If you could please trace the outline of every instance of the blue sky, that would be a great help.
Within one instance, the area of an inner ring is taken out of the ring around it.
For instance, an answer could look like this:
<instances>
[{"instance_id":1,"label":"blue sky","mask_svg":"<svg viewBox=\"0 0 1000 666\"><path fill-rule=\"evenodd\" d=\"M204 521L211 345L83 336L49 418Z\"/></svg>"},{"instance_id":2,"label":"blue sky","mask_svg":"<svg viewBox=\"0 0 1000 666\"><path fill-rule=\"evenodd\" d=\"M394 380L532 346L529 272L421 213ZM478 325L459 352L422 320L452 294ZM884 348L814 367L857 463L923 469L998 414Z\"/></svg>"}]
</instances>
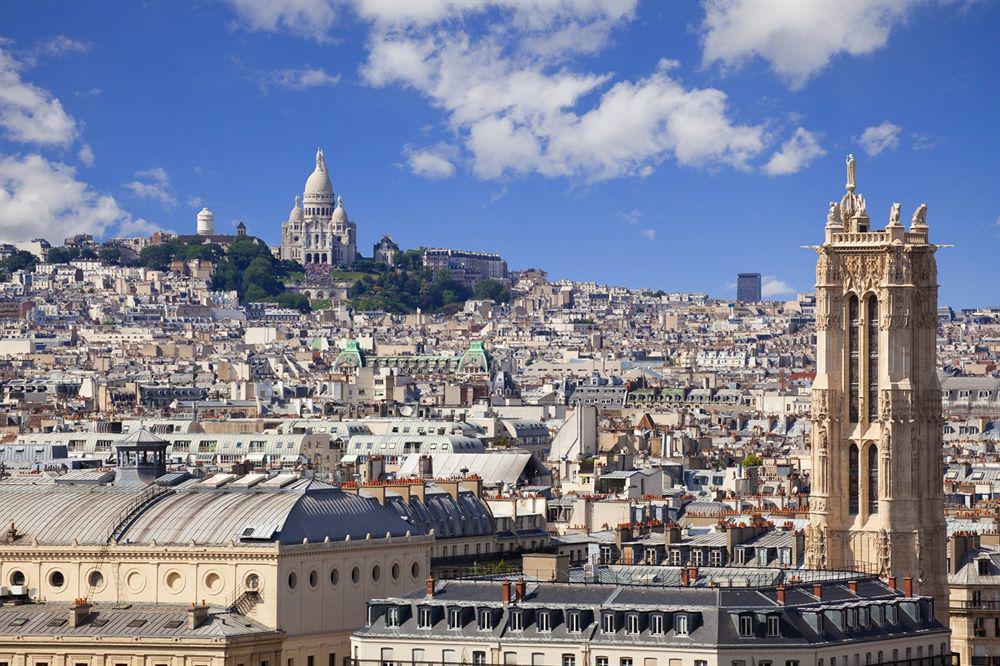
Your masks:
<instances>
[{"instance_id":1,"label":"blue sky","mask_svg":"<svg viewBox=\"0 0 1000 666\"><path fill-rule=\"evenodd\" d=\"M214 209L219 230L244 219L251 232L272 243L312 167L316 146L324 147L335 188L356 224L364 253L386 232L404 247L429 245L502 252L512 268L543 267L553 276L733 297L736 272L756 271L769 277L764 291L776 298L811 289L815 255L799 246L820 242L828 202L843 194L845 154L853 151L874 224L884 226L892 201L901 201L905 219L925 201L933 241L956 245L939 253L941 302L956 307L1000 304L1000 10L996 3L903 3L874 0L836 3L498 2L266 2L236 0L229 2L90 3L7 2L0 16L0 241L43 235L54 242L81 230L103 236L160 228L190 232L202 204Z\"/></svg>"}]
</instances>

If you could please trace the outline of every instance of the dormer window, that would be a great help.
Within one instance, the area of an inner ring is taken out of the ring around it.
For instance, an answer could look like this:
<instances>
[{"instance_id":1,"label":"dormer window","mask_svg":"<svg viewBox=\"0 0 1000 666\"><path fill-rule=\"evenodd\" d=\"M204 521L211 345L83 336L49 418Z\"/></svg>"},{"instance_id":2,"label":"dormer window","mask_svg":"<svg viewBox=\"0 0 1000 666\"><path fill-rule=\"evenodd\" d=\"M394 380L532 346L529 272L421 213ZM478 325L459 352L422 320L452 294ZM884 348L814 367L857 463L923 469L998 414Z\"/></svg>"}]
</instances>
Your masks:
<instances>
[{"instance_id":1,"label":"dormer window","mask_svg":"<svg viewBox=\"0 0 1000 666\"><path fill-rule=\"evenodd\" d=\"M580 632L582 623L581 620L581 615L579 611L571 611L567 617L567 623L568 631L573 632Z\"/></svg>"},{"instance_id":2,"label":"dormer window","mask_svg":"<svg viewBox=\"0 0 1000 666\"><path fill-rule=\"evenodd\" d=\"M432 612L431 608L425 607L421 607L418 611L418 628L425 629L431 628L432 624Z\"/></svg>"},{"instance_id":3,"label":"dormer window","mask_svg":"<svg viewBox=\"0 0 1000 666\"><path fill-rule=\"evenodd\" d=\"M768 616L767 621L767 633L768 637L780 637L780 617L775 615L772 616Z\"/></svg>"},{"instance_id":4,"label":"dormer window","mask_svg":"<svg viewBox=\"0 0 1000 666\"><path fill-rule=\"evenodd\" d=\"M738 633L741 638L754 637L753 617L749 615L740 615L738 622Z\"/></svg>"},{"instance_id":5,"label":"dormer window","mask_svg":"<svg viewBox=\"0 0 1000 666\"><path fill-rule=\"evenodd\" d=\"M655 613L650 616L650 633L654 635L662 635L664 632L664 627L663 614Z\"/></svg>"},{"instance_id":6,"label":"dormer window","mask_svg":"<svg viewBox=\"0 0 1000 666\"><path fill-rule=\"evenodd\" d=\"M511 612L510 623L510 627L512 631L523 631L523 612L519 610Z\"/></svg>"},{"instance_id":7,"label":"dormer window","mask_svg":"<svg viewBox=\"0 0 1000 666\"><path fill-rule=\"evenodd\" d=\"M689 633L689 628L688 615L681 613L677 613L674 618L674 631L677 636L687 636Z\"/></svg>"},{"instance_id":8,"label":"dormer window","mask_svg":"<svg viewBox=\"0 0 1000 666\"><path fill-rule=\"evenodd\" d=\"M491 610L487 609L481 609L479 612L479 630L493 630L493 616Z\"/></svg>"},{"instance_id":9,"label":"dormer window","mask_svg":"<svg viewBox=\"0 0 1000 666\"><path fill-rule=\"evenodd\" d=\"M616 629L616 626L614 613L606 613L602 615L602 631L605 633L615 633Z\"/></svg>"},{"instance_id":10,"label":"dormer window","mask_svg":"<svg viewBox=\"0 0 1000 666\"><path fill-rule=\"evenodd\" d=\"M398 627L400 618L400 612L398 607L390 607L387 612L386 617L386 627Z\"/></svg>"},{"instance_id":11,"label":"dormer window","mask_svg":"<svg viewBox=\"0 0 1000 666\"><path fill-rule=\"evenodd\" d=\"M633 635L640 633L640 619L638 613L629 613L626 617L626 632Z\"/></svg>"},{"instance_id":12,"label":"dormer window","mask_svg":"<svg viewBox=\"0 0 1000 666\"><path fill-rule=\"evenodd\" d=\"M459 608L452 608L454 609L449 609L448 620L449 629L460 629L462 626L462 610Z\"/></svg>"},{"instance_id":13,"label":"dormer window","mask_svg":"<svg viewBox=\"0 0 1000 666\"><path fill-rule=\"evenodd\" d=\"M551 613L548 611L542 611L538 613L537 624L538 631L546 632L551 631Z\"/></svg>"}]
</instances>

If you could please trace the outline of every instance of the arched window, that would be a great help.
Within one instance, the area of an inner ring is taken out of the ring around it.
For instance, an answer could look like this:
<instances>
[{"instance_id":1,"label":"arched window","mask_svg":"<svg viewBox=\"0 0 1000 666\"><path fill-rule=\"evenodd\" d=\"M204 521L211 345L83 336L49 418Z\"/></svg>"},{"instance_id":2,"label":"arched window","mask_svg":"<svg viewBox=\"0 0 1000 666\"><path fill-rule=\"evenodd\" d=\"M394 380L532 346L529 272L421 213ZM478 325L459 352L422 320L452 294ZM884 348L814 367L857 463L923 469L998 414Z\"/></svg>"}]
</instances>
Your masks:
<instances>
[{"instance_id":1,"label":"arched window","mask_svg":"<svg viewBox=\"0 0 1000 666\"><path fill-rule=\"evenodd\" d=\"M878 447L873 443L868 446L867 476L868 474L868 514L877 514L879 507L879 490Z\"/></svg>"},{"instance_id":2,"label":"arched window","mask_svg":"<svg viewBox=\"0 0 1000 666\"><path fill-rule=\"evenodd\" d=\"M872 295L867 300L868 309L867 332L868 358L866 371L868 384L867 404L868 422L875 422L878 418L878 377L879 373L878 364L878 302L876 296Z\"/></svg>"},{"instance_id":3,"label":"arched window","mask_svg":"<svg viewBox=\"0 0 1000 666\"><path fill-rule=\"evenodd\" d=\"M849 459L848 463L849 467L848 473L849 481L849 514L857 514L859 511L859 452L856 444L851 444L849 451Z\"/></svg>"},{"instance_id":4,"label":"arched window","mask_svg":"<svg viewBox=\"0 0 1000 666\"><path fill-rule=\"evenodd\" d=\"M859 419L860 383L859 353L859 308L858 298L852 294L849 301L848 345L849 357L849 419L851 423L857 423Z\"/></svg>"}]
</instances>

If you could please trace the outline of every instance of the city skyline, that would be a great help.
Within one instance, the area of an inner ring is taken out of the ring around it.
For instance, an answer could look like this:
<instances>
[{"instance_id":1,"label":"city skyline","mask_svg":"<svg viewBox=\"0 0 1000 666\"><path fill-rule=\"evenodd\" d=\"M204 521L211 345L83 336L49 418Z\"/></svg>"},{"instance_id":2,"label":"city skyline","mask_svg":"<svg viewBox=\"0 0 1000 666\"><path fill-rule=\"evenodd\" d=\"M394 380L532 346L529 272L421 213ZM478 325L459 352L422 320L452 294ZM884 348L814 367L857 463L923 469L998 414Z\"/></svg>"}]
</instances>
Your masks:
<instances>
[{"instance_id":1,"label":"city skyline","mask_svg":"<svg viewBox=\"0 0 1000 666\"><path fill-rule=\"evenodd\" d=\"M546 9L425 5L423 15L398 10L405 5L266 5L235 2L216 5L122 6L113 12L52 4L5 6L1 63L4 86L15 92L0 107L0 185L3 191L1 241L43 235L55 244L76 231L100 236L161 228L189 234L202 205L213 209L220 234L238 220L273 246L318 146L326 149L333 185L359 229L358 245L365 254L387 232L404 248L425 245L500 252L513 268L542 267L552 276L736 298L734 272L761 272L764 298L784 298L812 289L814 255L797 247L817 242L822 233L826 202L840 196L829 184L842 175L844 154L857 153L859 187L870 194L872 225L885 227L891 202L900 201L906 217L924 201L935 240L956 245L940 253L941 303L955 308L996 303L995 268L1000 248L996 112L998 46L987 38L999 25L995 7L857 4L824 18L824 6L796 14L747 16L741 5L553 5ZM793 35L795 58L745 37L751 25L766 35ZM845 37L862 24L869 28L847 48Z\"/></svg>"}]
</instances>

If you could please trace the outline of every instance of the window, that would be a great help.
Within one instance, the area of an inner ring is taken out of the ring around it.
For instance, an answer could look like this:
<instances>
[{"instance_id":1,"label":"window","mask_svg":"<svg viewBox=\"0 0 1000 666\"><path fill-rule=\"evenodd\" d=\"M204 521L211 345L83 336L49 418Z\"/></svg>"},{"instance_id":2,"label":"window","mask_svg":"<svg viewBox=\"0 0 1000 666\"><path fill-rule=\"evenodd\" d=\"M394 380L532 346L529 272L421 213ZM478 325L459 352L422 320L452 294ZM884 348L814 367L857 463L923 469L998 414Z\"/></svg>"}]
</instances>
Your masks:
<instances>
[{"instance_id":1,"label":"window","mask_svg":"<svg viewBox=\"0 0 1000 666\"><path fill-rule=\"evenodd\" d=\"M519 610L511 613L510 622L510 627L512 631L523 631L523 612Z\"/></svg>"},{"instance_id":2,"label":"window","mask_svg":"<svg viewBox=\"0 0 1000 666\"><path fill-rule=\"evenodd\" d=\"M797 660L786 660L785 662L785 666L799 666L799 661Z\"/></svg>"},{"instance_id":3,"label":"window","mask_svg":"<svg viewBox=\"0 0 1000 666\"><path fill-rule=\"evenodd\" d=\"M878 302L876 296L872 295L867 299L868 309L867 336L868 350L868 361L866 370L868 383L867 404L867 414L869 422L874 422L878 420L878 308Z\"/></svg>"},{"instance_id":4,"label":"window","mask_svg":"<svg viewBox=\"0 0 1000 666\"><path fill-rule=\"evenodd\" d=\"M857 444L851 444L849 451L849 459L848 463L849 467L848 473L849 485L849 512L856 515L859 511L859 456Z\"/></svg>"},{"instance_id":5,"label":"window","mask_svg":"<svg viewBox=\"0 0 1000 666\"><path fill-rule=\"evenodd\" d=\"M598 656L595 660L595 666L608 666L609 662L608 657L604 656Z\"/></svg>"},{"instance_id":6,"label":"window","mask_svg":"<svg viewBox=\"0 0 1000 666\"><path fill-rule=\"evenodd\" d=\"M294 572L290 572L287 579L287 583L290 590L294 590L297 585L297 574Z\"/></svg>"},{"instance_id":7,"label":"window","mask_svg":"<svg viewBox=\"0 0 1000 666\"><path fill-rule=\"evenodd\" d=\"M493 629L493 619L492 612L488 609L481 609L479 612L479 628L482 630L489 630Z\"/></svg>"},{"instance_id":8,"label":"window","mask_svg":"<svg viewBox=\"0 0 1000 666\"><path fill-rule=\"evenodd\" d=\"M780 617L776 616L769 616L767 619L767 635L770 637L776 637L780 636Z\"/></svg>"},{"instance_id":9,"label":"window","mask_svg":"<svg viewBox=\"0 0 1000 666\"><path fill-rule=\"evenodd\" d=\"M571 654L562 654L562 666L575 666L576 662L575 655Z\"/></svg>"},{"instance_id":10,"label":"window","mask_svg":"<svg viewBox=\"0 0 1000 666\"><path fill-rule=\"evenodd\" d=\"M461 608L449 609L448 619L449 629L460 629L462 626Z\"/></svg>"},{"instance_id":11,"label":"window","mask_svg":"<svg viewBox=\"0 0 1000 666\"><path fill-rule=\"evenodd\" d=\"M542 611L538 613L537 623L537 627L539 631L547 632L551 630L551 615L549 611Z\"/></svg>"},{"instance_id":12,"label":"window","mask_svg":"<svg viewBox=\"0 0 1000 666\"><path fill-rule=\"evenodd\" d=\"M606 613L602 615L602 631L605 633L614 633L616 630L614 613Z\"/></svg>"},{"instance_id":13,"label":"window","mask_svg":"<svg viewBox=\"0 0 1000 666\"><path fill-rule=\"evenodd\" d=\"M868 448L867 475L868 473L868 510L869 514L877 514L879 509L879 481L878 458L878 448L873 442Z\"/></svg>"},{"instance_id":14,"label":"window","mask_svg":"<svg viewBox=\"0 0 1000 666\"><path fill-rule=\"evenodd\" d=\"M656 635L662 635L664 632L663 614L654 613L650 617L650 633Z\"/></svg>"},{"instance_id":15,"label":"window","mask_svg":"<svg viewBox=\"0 0 1000 666\"><path fill-rule=\"evenodd\" d=\"M418 628L430 628L432 625L432 613L430 608L422 607L418 611Z\"/></svg>"},{"instance_id":16,"label":"window","mask_svg":"<svg viewBox=\"0 0 1000 666\"><path fill-rule=\"evenodd\" d=\"M754 635L753 622L753 618L748 615L743 615L739 617L738 629L740 637L751 637Z\"/></svg>"},{"instance_id":17,"label":"window","mask_svg":"<svg viewBox=\"0 0 1000 666\"><path fill-rule=\"evenodd\" d=\"M567 617L567 623L568 631L573 632L581 632L581 623L580 612L575 611L569 613Z\"/></svg>"},{"instance_id":18,"label":"window","mask_svg":"<svg viewBox=\"0 0 1000 666\"><path fill-rule=\"evenodd\" d=\"M315 662L314 661L314 656L310 655L308 656L307 657L307 666L314 666Z\"/></svg>"},{"instance_id":19,"label":"window","mask_svg":"<svg viewBox=\"0 0 1000 666\"><path fill-rule=\"evenodd\" d=\"M631 613L626 616L626 630L628 634L638 634L640 630L640 626L639 615L635 613Z\"/></svg>"},{"instance_id":20,"label":"window","mask_svg":"<svg viewBox=\"0 0 1000 666\"><path fill-rule=\"evenodd\" d=\"M389 607L386 618L386 626L391 627L399 627L399 607Z\"/></svg>"},{"instance_id":21,"label":"window","mask_svg":"<svg viewBox=\"0 0 1000 666\"><path fill-rule=\"evenodd\" d=\"M848 345L849 357L849 419L851 423L857 423L859 419L860 381L859 354L860 354L858 340L860 326L858 300L856 296L852 295L849 301Z\"/></svg>"},{"instance_id":22,"label":"window","mask_svg":"<svg viewBox=\"0 0 1000 666\"><path fill-rule=\"evenodd\" d=\"M486 651L474 651L472 654L472 664L475 666L482 666L486 664Z\"/></svg>"},{"instance_id":23,"label":"window","mask_svg":"<svg viewBox=\"0 0 1000 666\"><path fill-rule=\"evenodd\" d=\"M621 658L620 659L620 666L631 666L633 665L633 661L631 657L623 657Z\"/></svg>"},{"instance_id":24,"label":"window","mask_svg":"<svg viewBox=\"0 0 1000 666\"><path fill-rule=\"evenodd\" d=\"M674 631L677 636L687 636L689 632L688 625L688 618L686 614L676 614L674 620Z\"/></svg>"}]
</instances>

